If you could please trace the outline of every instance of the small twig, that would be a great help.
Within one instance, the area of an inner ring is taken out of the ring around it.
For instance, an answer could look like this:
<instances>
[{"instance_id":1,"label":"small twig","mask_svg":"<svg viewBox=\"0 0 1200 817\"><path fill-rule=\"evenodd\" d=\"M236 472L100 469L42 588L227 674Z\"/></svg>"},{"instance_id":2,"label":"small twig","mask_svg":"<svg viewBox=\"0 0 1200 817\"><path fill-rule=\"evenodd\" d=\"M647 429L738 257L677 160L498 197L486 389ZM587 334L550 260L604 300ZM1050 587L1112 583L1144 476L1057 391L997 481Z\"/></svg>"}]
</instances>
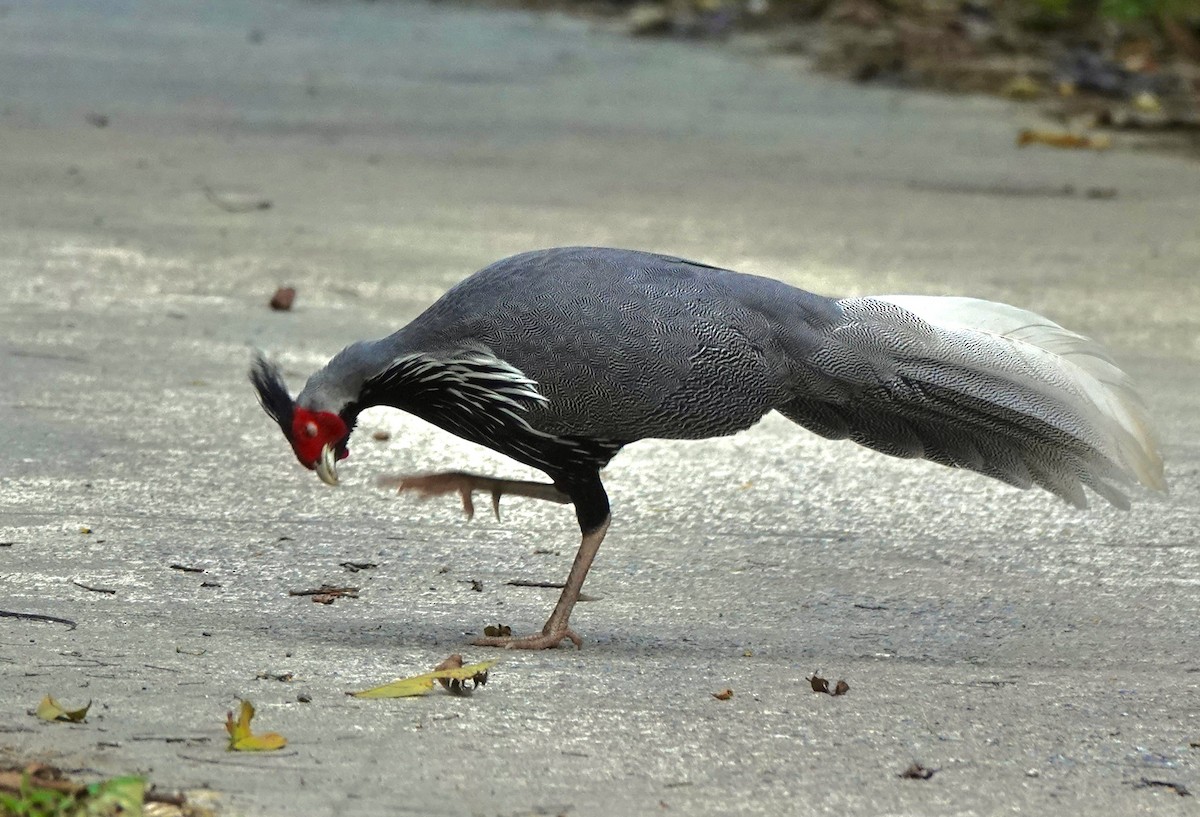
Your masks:
<instances>
[{"instance_id":1,"label":"small twig","mask_svg":"<svg viewBox=\"0 0 1200 817\"><path fill-rule=\"evenodd\" d=\"M289 596L308 596L325 595L358 598L359 587L335 587L323 584L320 588L307 590L292 590L288 592Z\"/></svg>"},{"instance_id":2,"label":"small twig","mask_svg":"<svg viewBox=\"0 0 1200 817\"><path fill-rule=\"evenodd\" d=\"M74 585L91 592L114 595L118 592L115 589L103 588L89 586L77 581L71 581Z\"/></svg>"},{"instance_id":3,"label":"small twig","mask_svg":"<svg viewBox=\"0 0 1200 817\"><path fill-rule=\"evenodd\" d=\"M206 572L205 569L201 568L187 566L176 563L169 566L172 569L184 572L193 573L202 573Z\"/></svg>"},{"instance_id":4,"label":"small twig","mask_svg":"<svg viewBox=\"0 0 1200 817\"><path fill-rule=\"evenodd\" d=\"M14 618L22 620L39 621L64 624L68 625L71 630L76 629L78 625L75 621L58 617L40 614L24 613L4 611L0 611L0 617Z\"/></svg>"},{"instance_id":5,"label":"small twig","mask_svg":"<svg viewBox=\"0 0 1200 817\"><path fill-rule=\"evenodd\" d=\"M509 586L526 588L547 589L562 589L566 586L562 583L548 582L541 582L522 580L515 580L504 583ZM586 593L580 593L578 597L577 601L582 602L591 602L603 597L591 595Z\"/></svg>"},{"instance_id":6,"label":"small twig","mask_svg":"<svg viewBox=\"0 0 1200 817\"><path fill-rule=\"evenodd\" d=\"M262 769L264 764L248 759L244 761L208 758L178 753L177 756L182 759L194 762L220 766ZM290 751L288 752L260 752L254 753L257 757L265 760L269 759L273 760L281 758L293 758L299 756L299 751ZM304 771L306 767L290 767L284 766L279 768Z\"/></svg>"},{"instance_id":7,"label":"small twig","mask_svg":"<svg viewBox=\"0 0 1200 817\"><path fill-rule=\"evenodd\" d=\"M1179 796L1184 797L1191 796L1191 792L1182 784L1170 781L1149 779L1142 777L1140 782L1134 785L1134 788L1142 788L1159 787L1171 789Z\"/></svg>"},{"instance_id":8,"label":"small twig","mask_svg":"<svg viewBox=\"0 0 1200 817\"><path fill-rule=\"evenodd\" d=\"M212 739L208 736L160 736L148 735L146 736L132 736L129 740L137 742L153 742L176 743L195 743L208 742Z\"/></svg>"},{"instance_id":9,"label":"small twig","mask_svg":"<svg viewBox=\"0 0 1200 817\"><path fill-rule=\"evenodd\" d=\"M144 801L159 803L181 807L187 804L186 796L181 793L175 793L159 792L153 785L150 790L144 793Z\"/></svg>"},{"instance_id":10,"label":"small twig","mask_svg":"<svg viewBox=\"0 0 1200 817\"><path fill-rule=\"evenodd\" d=\"M229 200L219 195L209 185L204 185L202 189L207 199L221 210L230 213L244 213L270 209L272 205L271 200L263 198L252 198L241 202Z\"/></svg>"}]
</instances>

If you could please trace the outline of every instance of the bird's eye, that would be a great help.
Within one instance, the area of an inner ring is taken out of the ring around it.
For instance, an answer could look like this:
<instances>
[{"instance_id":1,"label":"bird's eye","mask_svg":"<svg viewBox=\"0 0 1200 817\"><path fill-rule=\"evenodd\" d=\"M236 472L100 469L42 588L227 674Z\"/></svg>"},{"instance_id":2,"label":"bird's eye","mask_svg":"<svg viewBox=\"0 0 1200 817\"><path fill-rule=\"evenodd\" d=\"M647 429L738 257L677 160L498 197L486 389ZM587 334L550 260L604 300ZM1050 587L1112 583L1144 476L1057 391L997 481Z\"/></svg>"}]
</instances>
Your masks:
<instances>
[{"instance_id":1,"label":"bird's eye","mask_svg":"<svg viewBox=\"0 0 1200 817\"><path fill-rule=\"evenodd\" d=\"M312 438L316 437L318 433L318 427L314 422L310 421L305 424L303 432L307 437Z\"/></svg>"}]
</instances>

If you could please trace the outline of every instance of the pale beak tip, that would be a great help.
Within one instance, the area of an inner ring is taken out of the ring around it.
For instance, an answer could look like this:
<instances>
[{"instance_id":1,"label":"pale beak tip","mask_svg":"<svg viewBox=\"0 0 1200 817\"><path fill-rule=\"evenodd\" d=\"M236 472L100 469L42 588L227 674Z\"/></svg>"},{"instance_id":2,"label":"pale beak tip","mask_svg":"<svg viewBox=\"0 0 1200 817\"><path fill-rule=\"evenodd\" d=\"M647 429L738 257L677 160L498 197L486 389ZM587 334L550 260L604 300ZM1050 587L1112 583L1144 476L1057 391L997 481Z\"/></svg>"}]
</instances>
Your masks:
<instances>
[{"instance_id":1,"label":"pale beak tip","mask_svg":"<svg viewBox=\"0 0 1200 817\"><path fill-rule=\"evenodd\" d=\"M320 458L316 462L315 467L316 473L323 482L331 486L336 486L339 481L336 469L336 455L332 447L327 444L322 449Z\"/></svg>"}]
</instances>

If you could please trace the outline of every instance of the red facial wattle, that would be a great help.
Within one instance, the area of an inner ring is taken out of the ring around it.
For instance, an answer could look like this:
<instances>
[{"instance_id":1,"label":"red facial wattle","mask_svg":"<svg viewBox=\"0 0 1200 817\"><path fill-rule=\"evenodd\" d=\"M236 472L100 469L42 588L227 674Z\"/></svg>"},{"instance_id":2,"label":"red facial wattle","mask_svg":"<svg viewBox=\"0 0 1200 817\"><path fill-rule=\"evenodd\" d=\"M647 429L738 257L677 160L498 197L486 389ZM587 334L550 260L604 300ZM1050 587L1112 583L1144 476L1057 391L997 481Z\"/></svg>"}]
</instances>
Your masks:
<instances>
[{"instance_id":1,"label":"red facial wattle","mask_svg":"<svg viewBox=\"0 0 1200 817\"><path fill-rule=\"evenodd\" d=\"M327 447L339 461L349 455L345 443L349 433L349 428L342 418L330 412L316 412L297 406L293 415L291 442L295 453L300 463L311 470L318 470L324 481L331 482L320 467ZM336 482L336 473L326 465L325 471L333 474L333 482Z\"/></svg>"}]
</instances>

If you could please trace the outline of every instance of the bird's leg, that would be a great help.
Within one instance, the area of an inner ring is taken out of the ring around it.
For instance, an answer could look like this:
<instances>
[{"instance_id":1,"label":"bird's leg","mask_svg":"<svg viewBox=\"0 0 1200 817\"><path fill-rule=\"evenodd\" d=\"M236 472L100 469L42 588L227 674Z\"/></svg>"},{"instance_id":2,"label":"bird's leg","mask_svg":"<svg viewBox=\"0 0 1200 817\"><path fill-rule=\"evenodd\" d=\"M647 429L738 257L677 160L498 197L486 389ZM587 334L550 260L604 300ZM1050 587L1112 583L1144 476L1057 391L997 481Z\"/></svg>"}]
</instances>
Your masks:
<instances>
[{"instance_id":1,"label":"bird's leg","mask_svg":"<svg viewBox=\"0 0 1200 817\"><path fill-rule=\"evenodd\" d=\"M471 645L498 647L509 649L544 649L556 646L565 639L572 641L578 649L582 647L582 640L568 625L572 610L579 598L584 581L607 530L611 517L607 515L598 526L583 533L581 544L560 597L552 613L544 626L540 635L521 637L482 637L471 641Z\"/></svg>"},{"instance_id":2,"label":"bird's leg","mask_svg":"<svg viewBox=\"0 0 1200 817\"><path fill-rule=\"evenodd\" d=\"M561 504L572 503L572 498L552 484L529 481L500 479L463 472L442 472L433 474L388 476L380 477L377 481L380 487L396 488L399 494L409 490L416 491L423 499L457 492L461 497L465 514L470 519L474 513L472 495L476 490L491 492L493 512L498 520L500 516L499 505L500 497L506 494L545 500Z\"/></svg>"}]
</instances>

